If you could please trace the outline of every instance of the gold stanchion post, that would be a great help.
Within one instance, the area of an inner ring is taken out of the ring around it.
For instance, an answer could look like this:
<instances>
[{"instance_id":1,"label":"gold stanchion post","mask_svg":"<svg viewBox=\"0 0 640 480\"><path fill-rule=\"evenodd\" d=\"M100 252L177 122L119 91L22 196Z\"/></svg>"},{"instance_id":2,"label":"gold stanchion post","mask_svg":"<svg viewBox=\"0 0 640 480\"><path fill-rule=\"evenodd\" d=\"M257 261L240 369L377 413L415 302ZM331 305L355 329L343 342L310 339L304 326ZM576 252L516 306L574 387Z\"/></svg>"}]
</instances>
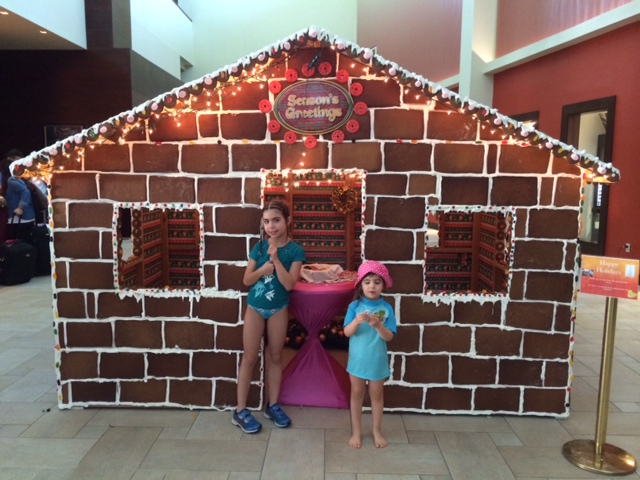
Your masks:
<instances>
[{"instance_id":1,"label":"gold stanchion post","mask_svg":"<svg viewBox=\"0 0 640 480\"><path fill-rule=\"evenodd\" d=\"M637 467L636 459L625 451L615 446L606 443L607 424L614 348L615 332L618 298L607 297L605 312L605 319L597 410L595 440L573 440L564 444L562 451L563 455L572 463L585 470L606 475L624 475L633 473Z\"/></svg>"}]
</instances>

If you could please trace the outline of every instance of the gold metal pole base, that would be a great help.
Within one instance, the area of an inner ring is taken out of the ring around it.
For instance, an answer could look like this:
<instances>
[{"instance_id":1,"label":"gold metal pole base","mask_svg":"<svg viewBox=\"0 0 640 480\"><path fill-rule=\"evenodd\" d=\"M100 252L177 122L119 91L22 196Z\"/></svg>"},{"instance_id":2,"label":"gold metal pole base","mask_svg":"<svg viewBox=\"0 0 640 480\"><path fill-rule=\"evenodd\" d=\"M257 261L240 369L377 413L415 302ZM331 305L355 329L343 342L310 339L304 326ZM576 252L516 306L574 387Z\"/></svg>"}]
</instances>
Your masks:
<instances>
[{"instance_id":1,"label":"gold metal pole base","mask_svg":"<svg viewBox=\"0 0 640 480\"><path fill-rule=\"evenodd\" d=\"M587 471L607 475L625 475L633 473L637 469L637 464L635 458L625 451L615 446L605 443L603 446L602 457L599 462L596 462L595 453L595 441L578 439L567 442L563 446L562 452L565 458L575 465Z\"/></svg>"}]
</instances>

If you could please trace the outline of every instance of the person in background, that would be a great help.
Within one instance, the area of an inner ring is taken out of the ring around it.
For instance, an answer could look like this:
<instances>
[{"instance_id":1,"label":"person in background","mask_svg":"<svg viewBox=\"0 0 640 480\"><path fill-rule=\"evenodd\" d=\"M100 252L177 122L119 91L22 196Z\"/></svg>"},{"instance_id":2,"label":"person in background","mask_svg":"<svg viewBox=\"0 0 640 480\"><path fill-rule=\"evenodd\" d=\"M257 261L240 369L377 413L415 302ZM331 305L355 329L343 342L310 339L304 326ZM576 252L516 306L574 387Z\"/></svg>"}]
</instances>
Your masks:
<instances>
[{"instance_id":1,"label":"person in background","mask_svg":"<svg viewBox=\"0 0 640 480\"><path fill-rule=\"evenodd\" d=\"M35 224L35 213L29 189L21 179L14 178L11 173L10 168L11 163L19 159L24 157L21 151L14 149L6 153L2 161L1 167L2 173L2 189L7 205L7 224L6 237L12 239L18 239L33 243L32 234L32 230Z\"/></svg>"},{"instance_id":2,"label":"person in background","mask_svg":"<svg viewBox=\"0 0 640 480\"><path fill-rule=\"evenodd\" d=\"M232 423L246 433L257 433L263 425L255 419L247 407L247 402L253 371L259 356L260 345L266 328L267 334L266 349L268 356L266 370L267 402L264 417L273 421L276 427L284 428L290 425L291 421L278 402L282 376L282 355L288 327L288 315L289 293L298 280L305 257L303 249L290 238L289 229L291 220L289 209L284 202L272 201L266 204L262 211L262 226L268 238L257 243L249 254L249 261L244 274L243 283L251 287L247 301L248 306L245 312L243 331L243 353L238 374L237 393L237 407L232 416Z\"/></svg>"},{"instance_id":3,"label":"person in background","mask_svg":"<svg viewBox=\"0 0 640 480\"><path fill-rule=\"evenodd\" d=\"M392 287L392 280L386 267L377 261L365 261L358 270L354 300L349 306L344 321L344 333L349 339L349 349L347 371L350 376L351 390L350 407L352 434L348 443L353 448L360 448L362 444L362 410L365 392L368 384L368 390L371 403L373 434L375 448L383 448L387 446L387 440L382 436L383 398L383 384L390 375L389 362L387 352L387 343L396 335L396 320L392 307L381 296L384 289Z\"/></svg>"},{"instance_id":4,"label":"person in background","mask_svg":"<svg viewBox=\"0 0 640 480\"><path fill-rule=\"evenodd\" d=\"M6 239L6 233L8 217L6 200L4 196L4 191L2 185L2 176L0 172L0 244L4 243Z\"/></svg>"}]
</instances>

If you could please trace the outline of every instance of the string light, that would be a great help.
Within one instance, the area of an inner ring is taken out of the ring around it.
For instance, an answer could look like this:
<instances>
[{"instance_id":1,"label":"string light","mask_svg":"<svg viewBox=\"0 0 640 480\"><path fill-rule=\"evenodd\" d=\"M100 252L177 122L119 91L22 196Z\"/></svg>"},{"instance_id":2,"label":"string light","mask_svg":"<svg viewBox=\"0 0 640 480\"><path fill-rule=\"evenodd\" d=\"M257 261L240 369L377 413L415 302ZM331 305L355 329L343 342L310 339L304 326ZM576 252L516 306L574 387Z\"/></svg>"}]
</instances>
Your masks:
<instances>
[{"instance_id":1,"label":"string light","mask_svg":"<svg viewBox=\"0 0 640 480\"><path fill-rule=\"evenodd\" d=\"M172 101L173 108L165 105L166 101L153 100L143 107L143 115L150 113L155 121L164 121L168 114L175 117L178 111L183 114L211 108L211 95L217 95L216 108L221 108L221 100L226 95L237 96L237 92L241 92L243 83L260 82L259 89L263 91L268 77L274 78L280 71L276 68L301 54L302 49L293 49L289 51L282 51L279 59L269 58L269 52L264 52L263 57L267 57L267 63L263 65L255 65L250 69L244 70L240 63L227 71L221 71L216 80L211 77L203 78L204 82L211 85L212 81L217 83L213 89L204 88L200 91L198 86L190 91L199 91L198 95L190 94L187 99L183 94L184 90L180 91L184 98L178 96L178 101ZM420 89L424 86L425 103L428 108L435 108L436 103L447 109L448 116L453 112L469 115L480 124L482 130L486 129L485 123L492 119L497 123L504 122L503 118L491 108L477 105L459 98L458 94L430 84L422 79L389 64L384 65L380 64L370 65L361 61L355 54L351 66L352 70L360 63L364 77L372 74L371 67L375 75L385 75L383 81L387 84L391 77L395 77L406 95L410 93L414 85ZM104 140L122 145L127 135L133 131L146 129L150 136L157 130L157 122L153 126L148 119L140 119L132 126L121 126L122 118L114 121L106 134L110 137L88 141L88 146L93 149L95 141L102 146ZM602 163L590 161L587 156L579 166L590 171L590 179L599 178L606 182L616 178L615 172L603 167ZM335 52L337 45L323 45L309 64L309 69L319 62L323 49L328 48ZM518 139L509 136L508 143L544 148L536 134L536 141L529 143L518 143ZM511 122L506 122L498 128L490 129L492 135L499 130L513 129L516 125ZM78 153L84 151L84 146L73 145ZM341 60L348 57L348 49L341 53ZM102 133L93 129L91 134L98 138ZM199 95L206 91L206 101L200 100ZM50 154L49 161L51 163L59 153ZM181 128L181 120L176 117L175 125ZM415 100L419 101L423 92L415 94ZM605 173L596 172L595 167L600 167ZM176 98L171 94L162 99ZM132 111L129 115L135 118L137 114ZM557 151L556 144L550 150ZM479 114L472 113L477 107ZM508 138L505 133L501 139ZM340 51L345 48L339 45ZM115 134L120 136L114 140ZM148 112L153 107L154 112ZM305 165L301 159L300 165ZM460 107L466 103L467 107Z\"/></svg>"}]
</instances>

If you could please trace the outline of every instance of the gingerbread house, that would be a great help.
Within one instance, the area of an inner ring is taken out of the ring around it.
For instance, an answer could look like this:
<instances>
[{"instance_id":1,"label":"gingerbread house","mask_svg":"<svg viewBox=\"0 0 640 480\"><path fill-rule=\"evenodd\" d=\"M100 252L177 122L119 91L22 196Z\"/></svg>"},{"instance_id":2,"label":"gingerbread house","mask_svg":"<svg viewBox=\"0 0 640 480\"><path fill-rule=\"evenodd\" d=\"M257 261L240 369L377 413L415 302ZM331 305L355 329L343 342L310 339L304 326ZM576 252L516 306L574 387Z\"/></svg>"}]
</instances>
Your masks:
<instances>
[{"instance_id":1,"label":"gingerbread house","mask_svg":"<svg viewBox=\"0 0 640 480\"><path fill-rule=\"evenodd\" d=\"M226 409L235 405L236 378L242 347L242 318L247 290L241 282L249 251L260 236L261 204L270 197L284 197L292 207L294 239L304 247L310 263L338 264L353 271L364 258L386 263L395 283L385 294L398 317L398 335L388 346L392 375L385 387L385 408L389 411L566 416L569 411L578 273L581 190L584 180L616 182L620 173L613 166L431 82L372 52L313 26L209 74L14 163L15 175L41 175L50 182L55 347L60 408L100 406L171 407ZM256 370L249 401L257 409L264 401L262 369Z\"/></svg>"}]
</instances>

